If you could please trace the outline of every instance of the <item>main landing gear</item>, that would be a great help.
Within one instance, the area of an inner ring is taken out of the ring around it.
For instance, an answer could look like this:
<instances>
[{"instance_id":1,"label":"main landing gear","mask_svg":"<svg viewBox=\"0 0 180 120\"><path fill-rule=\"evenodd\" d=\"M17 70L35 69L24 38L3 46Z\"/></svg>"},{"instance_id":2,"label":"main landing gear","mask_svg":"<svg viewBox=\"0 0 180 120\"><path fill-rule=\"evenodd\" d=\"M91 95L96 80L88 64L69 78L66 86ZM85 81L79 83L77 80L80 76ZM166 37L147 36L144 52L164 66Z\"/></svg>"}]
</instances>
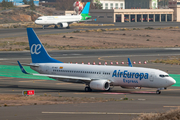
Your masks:
<instances>
[{"instance_id":1,"label":"main landing gear","mask_svg":"<svg viewBox=\"0 0 180 120\"><path fill-rule=\"evenodd\" d=\"M59 27L56 25L53 27L56 29Z\"/></svg>"},{"instance_id":2,"label":"main landing gear","mask_svg":"<svg viewBox=\"0 0 180 120\"><path fill-rule=\"evenodd\" d=\"M157 89L156 94L161 94L161 92L162 91L158 90Z\"/></svg>"},{"instance_id":3,"label":"main landing gear","mask_svg":"<svg viewBox=\"0 0 180 120\"><path fill-rule=\"evenodd\" d=\"M86 87L85 88L85 92L91 92L93 90L88 86Z\"/></svg>"}]
</instances>

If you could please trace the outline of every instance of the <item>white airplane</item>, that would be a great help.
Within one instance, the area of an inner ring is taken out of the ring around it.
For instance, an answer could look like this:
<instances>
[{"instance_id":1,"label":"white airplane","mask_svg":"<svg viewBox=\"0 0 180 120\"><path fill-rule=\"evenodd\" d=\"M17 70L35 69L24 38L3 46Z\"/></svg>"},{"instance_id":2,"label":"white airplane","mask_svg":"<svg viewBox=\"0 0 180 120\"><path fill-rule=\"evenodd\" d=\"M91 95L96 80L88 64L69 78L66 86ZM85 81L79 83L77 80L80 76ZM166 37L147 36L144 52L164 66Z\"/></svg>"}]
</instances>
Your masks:
<instances>
[{"instance_id":1,"label":"white airplane","mask_svg":"<svg viewBox=\"0 0 180 120\"><path fill-rule=\"evenodd\" d=\"M35 24L40 25L44 26L43 27L43 28L51 25L55 25L54 29L55 28L58 28L57 24L58 25L60 25L62 29L63 28L69 28L69 24L76 22L81 22L92 21L93 19L89 19L92 17L87 14L89 14L90 2L87 2L86 5L80 15L70 15L54 16L43 16L39 17L35 20ZM95 20L96 22L96 19L94 19Z\"/></svg>"},{"instance_id":2,"label":"white airplane","mask_svg":"<svg viewBox=\"0 0 180 120\"><path fill-rule=\"evenodd\" d=\"M43 46L32 28L27 28L27 31L29 43L32 62L31 64L25 64L30 66L30 68L36 71L40 74L31 73L27 73L18 60L18 63L23 73L28 74L30 74L38 76L46 76L60 81L76 83L81 83L86 84L85 91L100 90L106 90L106 91L110 90L111 86L120 86L123 88L129 88L129 87L133 88L140 87L157 88L156 94L160 94L162 92L159 90L165 89L170 86L176 83L176 81L165 72L161 71L162 70L148 68L138 67L132 67L132 65L129 58L128 60L130 64L128 67L122 66L95 65L77 64L64 63L55 59L50 57Z\"/></svg>"}]
</instances>

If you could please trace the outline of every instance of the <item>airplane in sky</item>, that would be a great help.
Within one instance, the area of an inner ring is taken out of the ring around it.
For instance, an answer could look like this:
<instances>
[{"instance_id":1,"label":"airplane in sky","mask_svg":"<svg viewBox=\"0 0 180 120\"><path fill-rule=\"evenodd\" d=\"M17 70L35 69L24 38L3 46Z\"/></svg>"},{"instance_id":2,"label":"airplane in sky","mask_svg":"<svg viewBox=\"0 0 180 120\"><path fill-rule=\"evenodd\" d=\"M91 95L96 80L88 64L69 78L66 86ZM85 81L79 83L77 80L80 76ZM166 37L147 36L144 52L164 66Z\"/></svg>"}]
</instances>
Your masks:
<instances>
[{"instance_id":1,"label":"airplane in sky","mask_svg":"<svg viewBox=\"0 0 180 120\"><path fill-rule=\"evenodd\" d=\"M69 28L69 25L72 23L76 22L80 22L93 21L93 19L89 19L92 17L87 14L89 14L90 2L87 2L86 5L80 15L69 15L53 16L43 16L39 17L35 20L35 24L40 25L44 26L43 27L43 28L51 25L55 25L54 29L55 28L58 28L57 24L58 26L59 24L61 28ZM97 20L95 19L94 19L95 21Z\"/></svg>"},{"instance_id":2,"label":"airplane in sky","mask_svg":"<svg viewBox=\"0 0 180 120\"><path fill-rule=\"evenodd\" d=\"M85 91L99 90L103 90L107 91L109 90L114 86L120 86L123 88L129 88L129 87L133 88L140 87L157 88L156 94L160 94L161 93L160 89L161 90L165 89L170 86L176 83L176 81L165 72L157 69L146 68L140 67L133 67L131 63L130 59L128 59L129 63L129 66L118 66L98 65L76 64L64 63L53 58L49 56L47 52L40 41L32 28L27 28L27 33L29 42L30 50L32 61L32 63L26 65L30 66L30 68L36 71L40 74L34 73L27 73L18 60L18 63L22 72L26 74L30 74L38 76L46 76L60 81L86 84Z\"/></svg>"}]
</instances>

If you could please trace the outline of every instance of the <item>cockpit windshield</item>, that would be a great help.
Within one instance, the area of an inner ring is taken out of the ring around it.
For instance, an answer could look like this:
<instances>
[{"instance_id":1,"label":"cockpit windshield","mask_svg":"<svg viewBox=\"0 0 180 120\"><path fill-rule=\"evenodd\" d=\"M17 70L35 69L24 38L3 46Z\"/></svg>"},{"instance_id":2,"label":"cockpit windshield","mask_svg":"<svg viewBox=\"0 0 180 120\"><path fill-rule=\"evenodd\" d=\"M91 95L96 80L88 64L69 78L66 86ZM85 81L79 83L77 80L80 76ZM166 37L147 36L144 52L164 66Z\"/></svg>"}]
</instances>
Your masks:
<instances>
[{"instance_id":1,"label":"cockpit windshield","mask_svg":"<svg viewBox=\"0 0 180 120\"><path fill-rule=\"evenodd\" d=\"M169 75L159 75L159 77L169 77Z\"/></svg>"},{"instance_id":2,"label":"cockpit windshield","mask_svg":"<svg viewBox=\"0 0 180 120\"><path fill-rule=\"evenodd\" d=\"M39 20L43 20L40 18L36 19Z\"/></svg>"}]
</instances>

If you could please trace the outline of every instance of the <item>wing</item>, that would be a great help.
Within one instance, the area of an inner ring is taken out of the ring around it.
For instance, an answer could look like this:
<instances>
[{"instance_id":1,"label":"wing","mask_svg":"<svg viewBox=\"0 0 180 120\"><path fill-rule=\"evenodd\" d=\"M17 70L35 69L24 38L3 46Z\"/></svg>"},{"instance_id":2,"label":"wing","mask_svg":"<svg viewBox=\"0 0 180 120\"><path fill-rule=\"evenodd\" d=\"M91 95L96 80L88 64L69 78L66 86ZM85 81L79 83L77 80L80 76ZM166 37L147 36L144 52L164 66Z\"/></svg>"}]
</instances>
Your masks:
<instances>
[{"instance_id":1,"label":"wing","mask_svg":"<svg viewBox=\"0 0 180 120\"><path fill-rule=\"evenodd\" d=\"M83 77L68 76L60 75L56 75L46 74L42 74L30 73L26 72L26 71L20 63L21 62L17 61L21 70L24 74L29 74L37 76L44 76L59 80L61 80L69 82L74 82L79 83L77 82L82 83L86 83L91 82L92 79L91 78Z\"/></svg>"}]
</instances>

